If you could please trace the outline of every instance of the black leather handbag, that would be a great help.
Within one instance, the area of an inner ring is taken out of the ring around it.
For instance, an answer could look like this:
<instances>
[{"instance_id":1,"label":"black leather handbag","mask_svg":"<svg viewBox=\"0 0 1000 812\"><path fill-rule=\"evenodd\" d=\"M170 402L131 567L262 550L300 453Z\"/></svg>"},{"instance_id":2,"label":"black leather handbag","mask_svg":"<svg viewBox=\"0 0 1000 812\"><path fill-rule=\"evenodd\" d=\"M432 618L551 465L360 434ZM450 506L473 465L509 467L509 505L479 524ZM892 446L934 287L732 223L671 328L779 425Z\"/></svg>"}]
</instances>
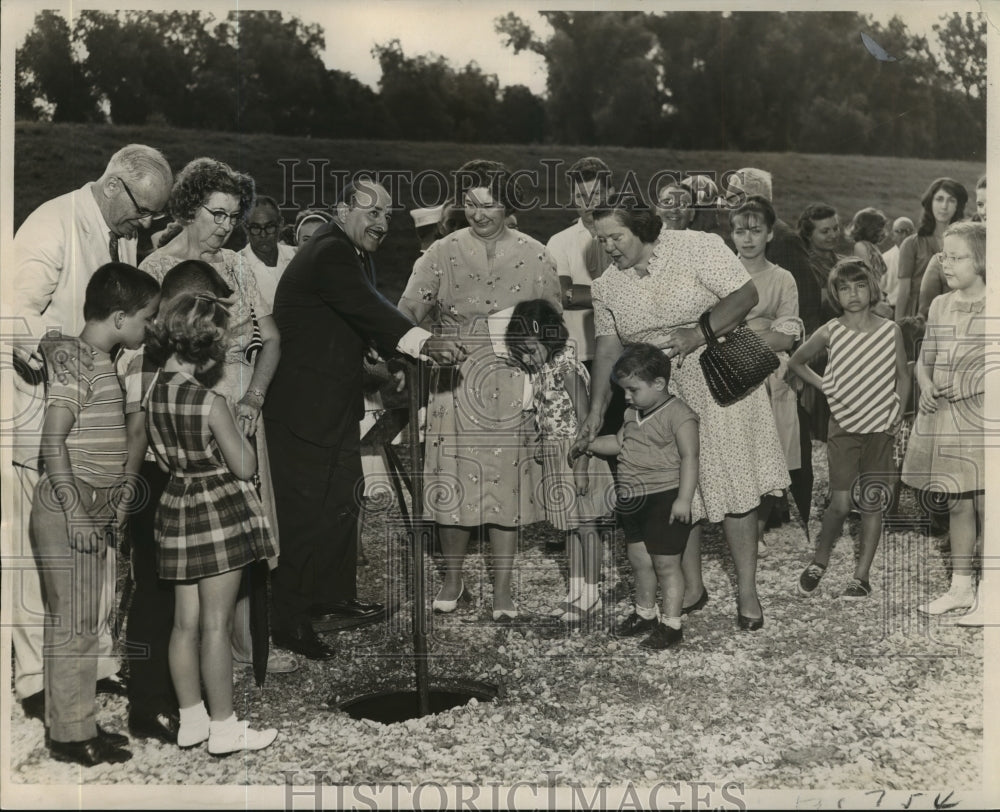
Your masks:
<instances>
[{"instance_id":1,"label":"black leather handbag","mask_svg":"<svg viewBox=\"0 0 1000 812\"><path fill-rule=\"evenodd\" d=\"M727 406L745 397L764 382L770 374L778 368L779 360L775 354L745 323L741 323L720 339L716 337L709 324L709 310L699 317L699 325L706 341L706 346L699 359L703 373L712 396L721 406Z\"/></svg>"}]
</instances>

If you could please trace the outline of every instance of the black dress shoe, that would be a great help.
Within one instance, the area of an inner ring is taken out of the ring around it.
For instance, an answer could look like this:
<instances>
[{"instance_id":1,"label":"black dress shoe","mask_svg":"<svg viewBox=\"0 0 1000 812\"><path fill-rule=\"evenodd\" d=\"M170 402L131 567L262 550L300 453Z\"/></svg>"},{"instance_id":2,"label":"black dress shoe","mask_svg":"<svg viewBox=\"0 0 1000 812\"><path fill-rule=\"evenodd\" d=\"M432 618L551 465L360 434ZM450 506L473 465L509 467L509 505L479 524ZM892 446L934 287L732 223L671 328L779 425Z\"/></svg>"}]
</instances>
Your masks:
<instances>
[{"instance_id":1,"label":"black dress shoe","mask_svg":"<svg viewBox=\"0 0 1000 812\"><path fill-rule=\"evenodd\" d=\"M45 699L44 690L41 690L21 700L22 709L26 717L35 719L45 722Z\"/></svg>"},{"instance_id":2,"label":"black dress shoe","mask_svg":"<svg viewBox=\"0 0 1000 812\"><path fill-rule=\"evenodd\" d=\"M50 754L55 760L77 764L89 767L104 763L122 763L131 759L132 755L130 751L114 745L99 736L83 741L66 742L50 741L46 744Z\"/></svg>"},{"instance_id":3,"label":"black dress shoe","mask_svg":"<svg viewBox=\"0 0 1000 812\"><path fill-rule=\"evenodd\" d=\"M99 694L105 694L119 696L127 696L127 686L125 681L118 673L114 675L100 679L96 682L96 692Z\"/></svg>"},{"instance_id":4,"label":"black dress shoe","mask_svg":"<svg viewBox=\"0 0 1000 812\"><path fill-rule=\"evenodd\" d=\"M326 660L335 656L336 650L331 646L319 639L311 625L303 624L292 632L284 632L277 630L272 633L274 645L302 655L311 660Z\"/></svg>"},{"instance_id":5,"label":"black dress shoe","mask_svg":"<svg viewBox=\"0 0 1000 812\"><path fill-rule=\"evenodd\" d=\"M761 629L764 625L764 620L762 608L760 617L756 618L747 617L738 612L738 626L741 630L754 631Z\"/></svg>"},{"instance_id":6,"label":"black dress shoe","mask_svg":"<svg viewBox=\"0 0 1000 812\"><path fill-rule=\"evenodd\" d=\"M699 598L691 605L683 607L681 613L683 615L688 615L703 608L709 602L709 596L706 588L703 587L703 590Z\"/></svg>"},{"instance_id":7,"label":"black dress shoe","mask_svg":"<svg viewBox=\"0 0 1000 812\"><path fill-rule=\"evenodd\" d=\"M379 603L362 601L355 599L340 601L322 605L316 607L312 617L325 620L331 617L368 617L376 615L384 611L385 607Z\"/></svg>"},{"instance_id":8,"label":"black dress shoe","mask_svg":"<svg viewBox=\"0 0 1000 812\"><path fill-rule=\"evenodd\" d=\"M179 727L179 716L175 713L160 712L152 715L138 714L130 712L128 722L128 730L134 737L143 739L154 738L168 744L176 744Z\"/></svg>"}]
</instances>

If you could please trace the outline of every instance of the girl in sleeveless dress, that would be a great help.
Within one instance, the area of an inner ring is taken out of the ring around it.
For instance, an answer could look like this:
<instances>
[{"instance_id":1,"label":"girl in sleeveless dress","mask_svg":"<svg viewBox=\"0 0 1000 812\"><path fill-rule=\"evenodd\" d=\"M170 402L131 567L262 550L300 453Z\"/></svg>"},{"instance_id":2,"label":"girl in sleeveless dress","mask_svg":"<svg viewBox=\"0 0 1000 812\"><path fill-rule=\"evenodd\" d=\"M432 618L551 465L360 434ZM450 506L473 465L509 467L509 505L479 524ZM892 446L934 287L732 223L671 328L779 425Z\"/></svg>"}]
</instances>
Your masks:
<instances>
[{"instance_id":1,"label":"girl in sleeveless dress","mask_svg":"<svg viewBox=\"0 0 1000 812\"><path fill-rule=\"evenodd\" d=\"M146 408L147 430L158 465L171 476L156 512L157 562L159 578L175 582L176 609L169 649L170 672L181 710L177 745L188 748L208 740L208 752L214 755L265 748L276 738L277 730L255 731L235 718L232 695L232 653L229 641L243 566L278 554L258 496L251 482L258 467L253 445L239 430L226 399L206 387L199 378L220 370L226 351L229 311L218 299L204 294L182 294L173 300L162 315L154 339L167 360L149 392ZM209 710L202 700L201 683L205 685Z\"/></svg>"},{"instance_id":2,"label":"girl in sleeveless dress","mask_svg":"<svg viewBox=\"0 0 1000 812\"><path fill-rule=\"evenodd\" d=\"M881 537L883 508L890 503L897 476L892 456L894 437L899 428L911 381L900 326L872 312L881 294L874 272L859 258L840 260L830 273L828 292L832 303L842 314L819 328L792 356L788 366L809 385L821 390L828 400L831 414L827 439L831 501L823 517L821 532L813 559L799 577L798 592L808 596L815 591L827 567L834 544L840 536L850 508L854 486L860 484L859 509L861 513L860 554L853 577L840 597L845 600L863 600L871 594L870 569ZM823 378L806 364L824 350L829 354Z\"/></svg>"}]
</instances>

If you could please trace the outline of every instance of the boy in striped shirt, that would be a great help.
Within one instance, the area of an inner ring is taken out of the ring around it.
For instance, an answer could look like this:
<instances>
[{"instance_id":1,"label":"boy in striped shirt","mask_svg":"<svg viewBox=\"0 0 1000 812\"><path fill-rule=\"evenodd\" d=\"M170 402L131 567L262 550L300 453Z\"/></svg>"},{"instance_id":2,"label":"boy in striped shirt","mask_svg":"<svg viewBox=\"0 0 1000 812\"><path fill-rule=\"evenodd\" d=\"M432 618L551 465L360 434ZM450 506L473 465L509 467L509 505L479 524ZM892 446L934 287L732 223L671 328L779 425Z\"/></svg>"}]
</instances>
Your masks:
<instances>
[{"instance_id":1,"label":"boy in striped shirt","mask_svg":"<svg viewBox=\"0 0 1000 812\"><path fill-rule=\"evenodd\" d=\"M841 315L821 326L791 357L788 367L804 381L827 395L831 413L827 440L831 501L823 517L822 527L813 560L801 574L798 587L799 594L808 595L815 591L828 565L833 546L840 535L851 506L851 494L856 481L860 486L860 554L853 577L841 597L846 600L862 600L871 594L869 571L881 537L883 505L889 505L898 474L893 458L894 435L898 431L910 387L910 373L900 326L875 314L871 308L880 301L880 289L873 271L859 258L842 259L830 272L827 286L830 300ZM806 364L825 350L829 358L822 378Z\"/></svg>"},{"instance_id":2,"label":"boy in striped shirt","mask_svg":"<svg viewBox=\"0 0 1000 812\"><path fill-rule=\"evenodd\" d=\"M127 264L112 262L98 268L87 285L84 306L85 327L80 335L80 350L92 356L93 369L80 366L80 376L62 383L53 379L48 388L41 443L43 466L31 512L30 537L41 575L47 619L44 634L44 679L47 745L53 758L86 766L126 761L131 757L125 736L104 731L96 725L95 709L99 620L98 605L108 543L119 521L115 504L123 490L127 447L122 389L111 358L115 347L139 348L159 304L159 285L152 276Z\"/></svg>"}]
</instances>

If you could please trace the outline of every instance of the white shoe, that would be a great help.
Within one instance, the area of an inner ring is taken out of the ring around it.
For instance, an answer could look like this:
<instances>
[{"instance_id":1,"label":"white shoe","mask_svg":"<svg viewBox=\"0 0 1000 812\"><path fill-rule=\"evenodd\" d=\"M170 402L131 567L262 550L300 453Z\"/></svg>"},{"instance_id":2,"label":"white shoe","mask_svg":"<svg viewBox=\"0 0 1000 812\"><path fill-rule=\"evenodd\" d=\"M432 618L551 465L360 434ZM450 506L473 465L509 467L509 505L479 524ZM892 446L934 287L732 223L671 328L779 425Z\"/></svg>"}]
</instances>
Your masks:
<instances>
[{"instance_id":1,"label":"white shoe","mask_svg":"<svg viewBox=\"0 0 1000 812\"><path fill-rule=\"evenodd\" d=\"M969 612L961 617L956 621L956 625L968 627L981 627L985 625L985 614L983 601L979 600L974 608Z\"/></svg>"},{"instance_id":2,"label":"white shoe","mask_svg":"<svg viewBox=\"0 0 1000 812\"><path fill-rule=\"evenodd\" d=\"M918 611L931 615L939 615L960 609L970 609L975 603L975 594L972 590L964 591L951 590L934 600L918 607Z\"/></svg>"},{"instance_id":3,"label":"white shoe","mask_svg":"<svg viewBox=\"0 0 1000 812\"><path fill-rule=\"evenodd\" d=\"M210 733L210 719L207 712L203 719L197 722L186 724L182 723L179 728L177 736L177 745L182 748L188 748L193 747L202 743L209 739Z\"/></svg>"},{"instance_id":4,"label":"white shoe","mask_svg":"<svg viewBox=\"0 0 1000 812\"><path fill-rule=\"evenodd\" d=\"M432 611L443 614L455 612L459 602L466 595L466 591L463 580L461 584L460 592L457 598L453 600L443 600L436 597L432 602Z\"/></svg>"},{"instance_id":5,"label":"white shoe","mask_svg":"<svg viewBox=\"0 0 1000 812\"><path fill-rule=\"evenodd\" d=\"M770 549L763 538L758 541L757 555L758 559L762 558L767 557Z\"/></svg>"},{"instance_id":6,"label":"white shoe","mask_svg":"<svg viewBox=\"0 0 1000 812\"><path fill-rule=\"evenodd\" d=\"M213 730L208 738L208 752L213 755L224 755L235 752L260 750L269 746L275 739L277 735L277 730L273 728L260 731L250 729L245 721L240 721L235 724L229 725L221 731Z\"/></svg>"}]
</instances>

